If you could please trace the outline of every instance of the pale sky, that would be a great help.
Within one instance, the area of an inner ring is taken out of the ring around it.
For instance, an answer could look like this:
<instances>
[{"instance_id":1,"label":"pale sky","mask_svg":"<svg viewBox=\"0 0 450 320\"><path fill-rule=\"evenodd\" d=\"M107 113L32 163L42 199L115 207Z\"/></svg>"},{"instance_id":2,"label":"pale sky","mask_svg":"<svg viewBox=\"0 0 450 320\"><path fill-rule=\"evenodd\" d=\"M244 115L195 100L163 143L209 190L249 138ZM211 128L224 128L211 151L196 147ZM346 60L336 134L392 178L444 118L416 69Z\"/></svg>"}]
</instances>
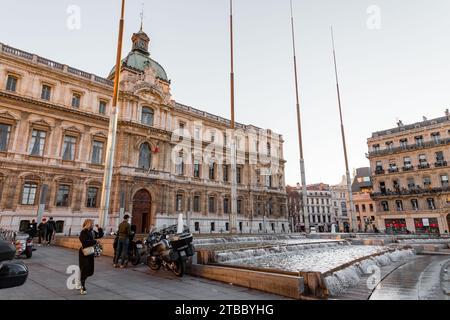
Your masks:
<instances>
[{"instance_id":1,"label":"pale sky","mask_svg":"<svg viewBox=\"0 0 450 320\"><path fill-rule=\"evenodd\" d=\"M423 115L429 118L443 116L450 103L450 0L294 0L294 13L296 21L296 35L307 183L338 183L345 171L340 132L331 49L330 25L334 26L350 167L368 166L366 139L375 131L394 127L399 118L406 124L421 120ZM229 118L229 21L228 0L127 0L123 55L130 51L132 33L139 29L142 2L146 2L144 28L151 38L151 54L165 69L172 82L172 94L178 102ZM283 135L285 140L286 182L293 185L300 180L290 25L289 0L234 0L236 99L236 121L271 129ZM12 1L0 0L0 41L7 44L89 72L106 77L114 64L120 0L30 0ZM71 30L67 26L68 14L67 9L71 4L81 8L81 29ZM370 20L372 26L379 24L379 30L367 27L368 19L376 16L367 13L368 8L379 10L381 19Z\"/></svg>"}]
</instances>

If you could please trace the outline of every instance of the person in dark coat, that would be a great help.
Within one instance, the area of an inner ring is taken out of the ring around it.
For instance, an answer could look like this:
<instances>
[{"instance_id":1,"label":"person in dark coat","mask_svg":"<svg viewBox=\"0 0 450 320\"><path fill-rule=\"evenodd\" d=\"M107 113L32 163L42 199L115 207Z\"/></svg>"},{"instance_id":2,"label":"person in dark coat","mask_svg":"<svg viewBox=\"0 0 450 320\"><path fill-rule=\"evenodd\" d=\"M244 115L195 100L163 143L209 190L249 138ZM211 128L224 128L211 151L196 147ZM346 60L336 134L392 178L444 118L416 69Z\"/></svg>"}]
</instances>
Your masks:
<instances>
[{"instance_id":1,"label":"person in dark coat","mask_svg":"<svg viewBox=\"0 0 450 320\"><path fill-rule=\"evenodd\" d=\"M35 220L34 219L30 222L32 223L29 223L28 232L31 238L32 238L36 237L37 231L37 224Z\"/></svg>"},{"instance_id":2,"label":"person in dark coat","mask_svg":"<svg viewBox=\"0 0 450 320\"><path fill-rule=\"evenodd\" d=\"M50 218L46 225L46 237L47 245L50 245L54 234L56 231L56 223L53 219L53 217L50 217Z\"/></svg>"},{"instance_id":3,"label":"person in dark coat","mask_svg":"<svg viewBox=\"0 0 450 320\"><path fill-rule=\"evenodd\" d=\"M38 226L39 246L41 245L42 240L45 241L46 237L46 228L47 230L46 223L47 223L46 218L43 218L41 222Z\"/></svg>"},{"instance_id":4,"label":"person in dark coat","mask_svg":"<svg viewBox=\"0 0 450 320\"><path fill-rule=\"evenodd\" d=\"M87 219L83 224L83 229L80 234L79 239L82 246L79 250L79 264L81 275L80 273L81 288L80 293L83 295L87 294L86 287L86 279L94 274L94 253L88 256L84 256L83 249L96 245L98 243L95 239L95 235L93 231L94 225L94 221L91 219Z\"/></svg>"}]
</instances>

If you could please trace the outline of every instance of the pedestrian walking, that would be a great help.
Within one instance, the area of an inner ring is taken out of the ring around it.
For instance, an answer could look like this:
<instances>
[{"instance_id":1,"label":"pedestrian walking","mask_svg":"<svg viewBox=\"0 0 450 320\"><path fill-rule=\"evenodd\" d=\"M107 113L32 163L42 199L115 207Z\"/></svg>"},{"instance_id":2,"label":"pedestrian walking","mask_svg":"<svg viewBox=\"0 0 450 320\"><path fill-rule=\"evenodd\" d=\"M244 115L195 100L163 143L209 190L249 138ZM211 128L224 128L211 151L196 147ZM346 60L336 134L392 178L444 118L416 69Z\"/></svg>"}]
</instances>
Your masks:
<instances>
[{"instance_id":1,"label":"pedestrian walking","mask_svg":"<svg viewBox=\"0 0 450 320\"><path fill-rule=\"evenodd\" d=\"M131 225L128 223L129 215L125 215L124 220L120 223L117 237L118 239L116 252L114 258L113 265L116 269L119 265L119 258L121 261L120 268L125 268L128 262L128 258L129 238L132 234L131 229Z\"/></svg>"},{"instance_id":2,"label":"pedestrian walking","mask_svg":"<svg viewBox=\"0 0 450 320\"><path fill-rule=\"evenodd\" d=\"M46 237L47 245L50 245L54 234L56 230L56 224L52 217L50 217L50 218L46 225Z\"/></svg>"},{"instance_id":3,"label":"pedestrian walking","mask_svg":"<svg viewBox=\"0 0 450 320\"><path fill-rule=\"evenodd\" d=\"M81 247L79 250L79 256L80 278L81 285L80 292L83 296L87 294L86 285L86 279L94 274L94 270L95 246L101 243L95 239L95 234L93 231L94 225L94 221L91 219L86 219L83 224L82 229L80 233L79 239L81 243Z\"/></svg>"},{"instance_id":4,"label":"pedestrian walking","mask_svg":"<svg viewBox=\"0 0 450 320\"><path fill-rule=\"evenodd\" d=\"M44 217L38 226L38 235L39 239L38 241L38 245L41 246L42 241L45 241L46 239L46 235L47 225L46 227L47 221Z\"/></svg>"}]
</instances>

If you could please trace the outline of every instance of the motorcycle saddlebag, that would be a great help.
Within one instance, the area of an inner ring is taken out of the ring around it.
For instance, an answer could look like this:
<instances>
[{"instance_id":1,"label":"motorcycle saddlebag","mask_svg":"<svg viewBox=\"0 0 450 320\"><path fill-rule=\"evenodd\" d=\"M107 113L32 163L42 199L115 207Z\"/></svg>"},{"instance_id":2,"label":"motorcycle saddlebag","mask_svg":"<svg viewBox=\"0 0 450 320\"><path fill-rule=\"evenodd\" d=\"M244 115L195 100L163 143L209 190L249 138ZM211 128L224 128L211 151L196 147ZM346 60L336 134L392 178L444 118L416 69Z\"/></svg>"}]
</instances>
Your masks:
<instances>
[{"instance_id":1,"label":"motorcycle saddlebag","mask_svg":"<svg viewBox=\"0 0 450 320\"><path fill-rule=\"evenodd\" d=\"M189 234L181 234L170 237L170 241L172 248L177 249L187 245L191 244L193 240L193 238L192 234L188 233Z\"/></svg>"}]
</instances>

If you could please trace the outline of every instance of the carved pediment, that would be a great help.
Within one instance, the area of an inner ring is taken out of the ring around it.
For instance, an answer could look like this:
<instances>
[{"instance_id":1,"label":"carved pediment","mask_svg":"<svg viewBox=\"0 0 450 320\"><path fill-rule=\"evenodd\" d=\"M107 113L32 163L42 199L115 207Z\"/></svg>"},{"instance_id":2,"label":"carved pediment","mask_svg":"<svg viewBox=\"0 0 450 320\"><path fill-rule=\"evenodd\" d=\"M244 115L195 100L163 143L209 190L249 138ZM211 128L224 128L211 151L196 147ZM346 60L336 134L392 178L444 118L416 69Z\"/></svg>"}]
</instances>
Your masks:
<instances>
[{"instance_id":1,"label":"carved pediment","mask_svg":"<svg viewBox=\"0 0 450 320\"><path fill-rule=\"evenodd\" d=\"M51 127L51 124L45 120L43 119L38 119L40 120L31 121L31 124L34 126L40 126L47 127Z\"/></svg>"},{"instance_id":2,"label":"carved pediment","mask_svg":"<svg viewBox=\"0 0 450 320\"><path fill-rule=\"evenodd\" d=\"M18 116L8 111L4 110L0 110L0 118L12 120L17 121L20 119Z\"/></svg>"},{"instance_id":3,"label":"carved pediment","mask_svg":"<svg viewBox=\"0 0 450 320\"><path fill-rule=\"evenodd\" d=\"M92 137L97 137L107 139L107 134L106 134L103 132L99 132L101 131L92 133L91 134Z\"/></svg>"},{"instance_id":4,"label":"carved pediment","mask_svg":"<svg viewBox=\"0 0 450 320\"><path fill-rule=\"evenodd\" d=\"M71 126L63 128L64 131L69 131L79 133L83 132L77 127L75 126Z\"/></svg>"}]
</instances>

